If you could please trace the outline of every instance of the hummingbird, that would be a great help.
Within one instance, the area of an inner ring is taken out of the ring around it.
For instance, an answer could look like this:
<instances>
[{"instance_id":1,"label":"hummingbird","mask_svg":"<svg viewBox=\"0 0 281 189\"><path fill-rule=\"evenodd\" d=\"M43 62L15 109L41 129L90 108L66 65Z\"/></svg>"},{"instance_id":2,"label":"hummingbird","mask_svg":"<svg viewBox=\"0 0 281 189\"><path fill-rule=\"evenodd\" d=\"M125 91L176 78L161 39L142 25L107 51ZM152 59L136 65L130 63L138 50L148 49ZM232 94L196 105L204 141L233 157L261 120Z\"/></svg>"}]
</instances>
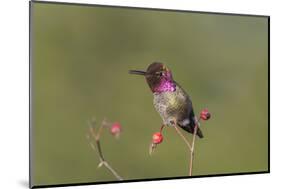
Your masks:
<instances>
[{"instance_id":1,"label":"hummingbird","mask_svg":"<svg viewBox=\"0 0 281 189\"><path fill-rule=\"evenodd\" d=\"M189 133L193 134L197 119L194 112L191 99L189 95L185 91L173 78L172 72L168 68L165 64L158 62L154 62L148 66L147 71L134 70L130 70L129 73L144 76L149 87L153 94L153 103L156 110L160 115L163 121L163 125L172 126L176 124L181 128ZM203 138L202 132L199 127L196 134L199 138Z\"/></svg>"}]
</instances>

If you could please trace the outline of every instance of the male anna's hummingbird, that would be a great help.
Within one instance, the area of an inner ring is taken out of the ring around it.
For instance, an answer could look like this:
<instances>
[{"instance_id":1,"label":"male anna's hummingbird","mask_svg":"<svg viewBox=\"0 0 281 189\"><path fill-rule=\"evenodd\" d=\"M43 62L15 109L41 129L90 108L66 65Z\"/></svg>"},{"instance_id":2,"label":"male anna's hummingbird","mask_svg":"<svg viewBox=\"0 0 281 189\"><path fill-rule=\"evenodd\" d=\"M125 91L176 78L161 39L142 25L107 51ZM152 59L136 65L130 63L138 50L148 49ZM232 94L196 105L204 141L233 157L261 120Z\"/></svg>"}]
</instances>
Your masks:
<instances>
[{"instance_id":1,"label":"male anna's hummingbird","mask_svg":"<svg viewBox=\"0 0 281 189\"><path fill-rule=\"evenodd\" d=\"M145 76L145 78L150 88L153 93L154 99L153 101L155 109L157 110L161 117L164 125L171 125L175 124L174 121L176 121L176 124L186 131L193 134L195 126L197 120L194 113L191 100L189 96L177 82L173 80L172 73L164 64L157 62L153 62L155 63L150 64L146 71L130 70L129 73L134 74L141 75ZM199 127L196 134L201 138L203 138L203 135Z\"/></svg>"}]
</instances>

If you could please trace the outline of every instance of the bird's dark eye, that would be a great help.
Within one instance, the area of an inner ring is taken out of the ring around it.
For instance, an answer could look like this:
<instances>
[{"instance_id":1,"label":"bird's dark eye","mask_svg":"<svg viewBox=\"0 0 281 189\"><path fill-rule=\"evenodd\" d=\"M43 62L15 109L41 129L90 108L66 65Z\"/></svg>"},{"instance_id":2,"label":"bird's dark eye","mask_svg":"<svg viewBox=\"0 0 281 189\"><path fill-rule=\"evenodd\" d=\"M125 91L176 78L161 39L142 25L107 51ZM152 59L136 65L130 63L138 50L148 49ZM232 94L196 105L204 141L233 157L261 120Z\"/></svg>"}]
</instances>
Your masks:
<instances>
[{"instance_id":1,"label":"bird's dark eye","mask_svg":"<svg viewBox=\"0 0 281 189\"><path fill-rule=\"evenodd\" d=\"M163 76L163 72L160 72L159 75L160 77Z\"/></svg>"}]
</instances>

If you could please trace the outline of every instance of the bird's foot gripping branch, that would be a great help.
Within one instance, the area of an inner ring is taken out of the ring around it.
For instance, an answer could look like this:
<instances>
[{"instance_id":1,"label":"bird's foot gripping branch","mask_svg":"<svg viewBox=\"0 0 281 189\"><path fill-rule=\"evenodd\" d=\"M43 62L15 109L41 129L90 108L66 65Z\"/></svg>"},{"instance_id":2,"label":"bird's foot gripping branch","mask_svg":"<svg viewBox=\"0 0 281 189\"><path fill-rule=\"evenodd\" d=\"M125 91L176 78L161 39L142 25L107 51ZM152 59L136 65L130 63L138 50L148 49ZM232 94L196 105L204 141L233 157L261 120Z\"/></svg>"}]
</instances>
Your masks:
<instances>
[{"instance_id":1,"label":"bird's foot gripping branch","mask_svg":"<svg viewBox=\"0 0 281 189\"><path fill-rule=\"evenodd\" d=\"M192 176L193 164L194 158L195 142L196 136L198 129L200 126L200 122L201 120L205 121L209 119L210 119L211 115L207 109L203 109L200 114L200 116L195 125L192 138L192 142L190 143L187 138L183 135L178 126L176 121L173 122L173 126L175 129L177 133L182 139L186 145L188 150L190 151L190 156L188 170L188 175L191 176ZM162 125L159 132L154 133L152 137L152 141L150 145L149 152L151 154L154 152L158 144L162 143L162 142L164 138L162 134L163 129L165 125Z\"/></svg>"}]
</instances>

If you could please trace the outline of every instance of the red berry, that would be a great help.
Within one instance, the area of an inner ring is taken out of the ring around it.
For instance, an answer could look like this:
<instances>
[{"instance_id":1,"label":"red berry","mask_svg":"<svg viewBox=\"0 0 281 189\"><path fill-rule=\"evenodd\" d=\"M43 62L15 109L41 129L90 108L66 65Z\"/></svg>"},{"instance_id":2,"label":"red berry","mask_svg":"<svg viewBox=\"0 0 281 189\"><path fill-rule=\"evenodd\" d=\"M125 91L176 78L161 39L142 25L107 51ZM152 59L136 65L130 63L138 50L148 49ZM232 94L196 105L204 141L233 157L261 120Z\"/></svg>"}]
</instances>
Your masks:
<instances>
[{"instance_id":1,"label":"red berry","mask_svg":"<svg viewBox=\"0 0 281 189\"><path fill-rule=\"evenodd\" d=\"M113 123L110 129L111 134L116 135L114 136L118 136L120 134L121 130L121 126L118 122L114 122L116 123Z\"/></svg>"},{"instance_id":2,"label":"red berry","mask_svg":"<svg viewBox=\"0 0 281 189\"><path fill-rule=\"evenodd\" d=\"M203 109L200 114L200 118L204 120L206 120L210 119L211 115L208 110L209 109Z\"/></svg>"},{"instance_id":3,"label":"red berry","mask_svg":"<svg viewBox=\"0 0 281 189\"><path fill-rule=\"evenodd\" d=\"M163 140L163 135L159 132L155 133L154 133L152 138L152 142L155 144L158 144L162 142Z\"/></svg>"}]
</instances>

